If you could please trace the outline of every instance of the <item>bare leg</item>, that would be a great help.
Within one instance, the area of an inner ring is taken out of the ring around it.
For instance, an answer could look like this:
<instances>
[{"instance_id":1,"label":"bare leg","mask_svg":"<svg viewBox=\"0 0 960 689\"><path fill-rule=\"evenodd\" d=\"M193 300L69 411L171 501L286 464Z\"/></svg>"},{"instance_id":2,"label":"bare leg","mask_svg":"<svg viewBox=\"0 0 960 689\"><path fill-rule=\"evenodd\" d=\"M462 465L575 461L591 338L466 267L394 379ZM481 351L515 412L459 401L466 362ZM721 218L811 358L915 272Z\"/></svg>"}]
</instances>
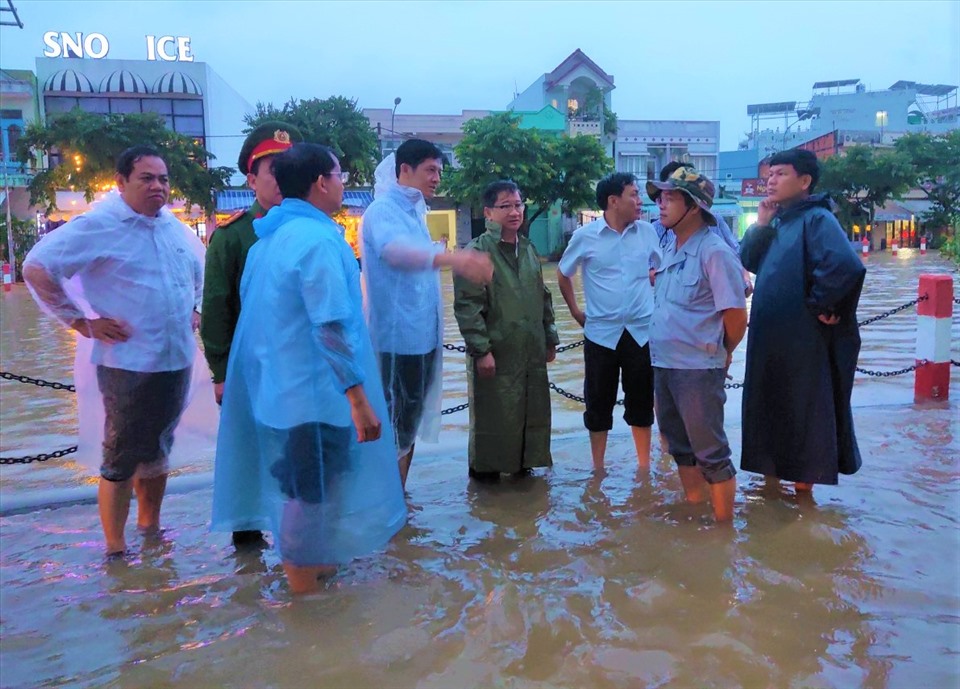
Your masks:
<instances>
[{"instance_id":1,"label":"bare leg","mask_svg":"<svg viewBox=\"0 0 960 689\"><path fill-rule=\"evenodd\" d=\"M682 486L684 490L686 501L692 504L699 504L705 502L708 498L710 492L707 484L703 477L699 468L695 466L678 466L678 470Z\"/></svg>"},{"instance_id":2,"label":"bare leg","mask_svg":"<svg viewBox=\"0 0 960 689\"><path fill-rule=\"evenodd\" d=\"M405 489L407 478L412 462L415 446L414 444L408 453L399 458L398 462L402 487Z\"/></svg>"},{"instance_id":3,"label":"bare leg","mask_svg":"<svg viewBox=\"0 0 960 689\"><path fill-rule=\"evenodd\" d=\"M795 491L800 492L812 492L814 484L810 483L796 482L794 484Z\"/></svg>"},{"instance_id":4,"label":"bare leg","mask_svg":"<svg viewBox=\"0 0 960 689\"><path fill-rule=\"evenodd\" d=\"M736 488L736 480L732 478L718 483L709 485L710 494L715 518L717 522L730 522L733 518L733 511Z\"/></svg>"},{"instance_id":5,"label":"bare leg","mask_svg":"<svg viewBox=\"0 0 960 689\"><path fill-rule=\"evenodd\" d=\"M132 487L132 480L115 482L100 478L98 490L98 506L108 554L123 552L126 548L124 533L125 525L128 517Z\"/></svg>"},{"instance_id":6,"label":"bare leg","mask_svg":"<svg viewBox=\"0 0 960 689\"><path fill-rule=\"evenodd\" d=\"M143 531L155 531L159 529L161 504L164 496L167 479L167 474L151 478L134 478L134 488L137 498L137 527Z\"/></svg>"},{"instance_id":7,"label":"bare leg","mask_svg":"<svg viewBox=\"0 0 960 689\"><path fill-rule=\"evenodd\" d=\"M592 430L589 435L593 465L595 471L600 472L604 471L604 462L608 433L607 431L592 432Z\"/></svg>"},{"instance_id":8,"label":"bare leg","mask_svg":"<svg viewBox=\"0 0 960 689\"><path fill-rule=\"evenodd\" d=\"M327 565L309 566L299 566L284 562L283 567L293 594L303 594L312 593L320 590L320 578L331 576L336 573L336 567Z\"/></svg>"},{"instance_id":9,"label":"bare leg","mask_svg":"<svg viewBox=\"0 0 960 689\"><path fill-rule=\"evenodd\" d=\"M633 427L632 425L631 429L636 450L639 468L646 471L650 469L650 462L652 435L651 427Z\"/></svg>"}]
</instances>

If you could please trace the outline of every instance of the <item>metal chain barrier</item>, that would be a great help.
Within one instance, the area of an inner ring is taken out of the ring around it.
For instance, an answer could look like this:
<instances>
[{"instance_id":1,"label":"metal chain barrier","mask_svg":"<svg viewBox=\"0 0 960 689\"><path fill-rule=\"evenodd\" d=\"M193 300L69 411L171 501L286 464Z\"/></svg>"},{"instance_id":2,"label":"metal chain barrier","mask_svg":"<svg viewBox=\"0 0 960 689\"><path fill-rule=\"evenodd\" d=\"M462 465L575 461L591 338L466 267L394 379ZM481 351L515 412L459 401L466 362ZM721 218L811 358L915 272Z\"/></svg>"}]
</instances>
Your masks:
<instances>
[{"instance_id":1,"label":"metal chain barrier","mask_svg":"<svg viewBox=\"0 0 960 689\"><path fill-rule=\"evenodd\" d=\"M4 379L50 389L76 392L76 385L18 375L0 370L0 379ZM0 457L0 465L26 464L60 458L78 451L77 445L52 452L20 457ZM860 328L901 312L929 299L929 294L924 294L916 299L872 317L858 323ZM895 371L873 371L857 367L856 372L873 377L893 377L911 372L929 362L923 360L915 364ZM584 405L585 398L570 392L550 381L549 388L564 397ZM573 343L555 348L557 354L585 346L585 340L580 340ZM468 409L470 403L464 403L441 411L441 415L450 415ZM443 343L443 350L466 353L466 346ZM745 385L740 382L724 384L724 389L742 389ZM953 366L960 367L960 361L950 360ZM953 298L954 304L960 305L960 298ZM625 400L619 399L616 404L622 406Z\"/></svg>"},{"instance_id":2,"label":"metal chain barrier","mask_svg":"<svg viewBox=\"0 0 960 689\"><path fill-rule=\"evenodd\" d=\"M892 377L902 375L916 370L916 369L925 365L930 362L925 360L921 360L912 365L902 369L891 371L873 371L857 367L855 371L873 377Z\"/></svg>"},{"instance_id":3,"label":"metal chain barrier","mask_svg":"<svg viewBox=\"0 0 960 689\"><path fill-rule=\"evenodd\" d=\"M0 465L27 464L35 462L43 462L52 459L61 458L70 454L77 452L78 446L72 446L67 448L49 453L43 453L31 456L15 457L4 457L0 458Z\"/></svg>"},{"instance_id":4,"label":"metal chain barrier","mask_svg":"<svg viewBox=\"0 0 960 689\"><path fill-rule=\"evenodd\" d=\"M35 385L39 387L48 387L57 390L64 390L72 392L76 391L75 385L70 384L50 381L17 375L4 371L0 371L0 378L23 383Z\"/></svg>"},{"instance_id":5,"label":"metal chain barrier","mask_svg":"<svg viewBox=\"0 0 960 689\"><path fill-rule=\"evenodd\" d=\"M916 299L882 313L876 316L867 319L858 323L859 328L870 324L889 317L897 313L907 309L929 299L929 294L924 294Z\"/></svg>"}]
</instances>

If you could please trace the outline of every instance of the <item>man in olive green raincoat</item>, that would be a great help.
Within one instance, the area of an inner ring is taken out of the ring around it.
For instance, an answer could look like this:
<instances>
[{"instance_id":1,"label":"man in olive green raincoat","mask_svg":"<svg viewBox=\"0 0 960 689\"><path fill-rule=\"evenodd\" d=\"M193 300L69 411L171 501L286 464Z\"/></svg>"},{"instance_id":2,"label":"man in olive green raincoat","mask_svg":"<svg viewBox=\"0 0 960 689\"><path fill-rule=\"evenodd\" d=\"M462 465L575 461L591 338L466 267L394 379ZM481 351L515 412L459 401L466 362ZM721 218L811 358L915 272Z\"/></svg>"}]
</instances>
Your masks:
<instances>
[{"instance_id":1,"label":"man in olive green raincoat","mask_svg":"<svg viewBox=\"0 0 960 689\"><path fill-rule=\"evenodd\" d=\"M509 181L498 181L486 187L483 200L487 231L472 241L467 247L489 254L494 267L493 281L486 286L477 286L455 275L455 315L467 349L468 384L470 411L469 473L472 478L483 481L497 481L501 473L526 474L531 468L552 466L550 451L551 411L546 364L554 360L559 339L555 328L551 294L544 285L539 255L528 239L517 234L523 222L525 207L517 185Z\"/></svg>"}]
</instances>

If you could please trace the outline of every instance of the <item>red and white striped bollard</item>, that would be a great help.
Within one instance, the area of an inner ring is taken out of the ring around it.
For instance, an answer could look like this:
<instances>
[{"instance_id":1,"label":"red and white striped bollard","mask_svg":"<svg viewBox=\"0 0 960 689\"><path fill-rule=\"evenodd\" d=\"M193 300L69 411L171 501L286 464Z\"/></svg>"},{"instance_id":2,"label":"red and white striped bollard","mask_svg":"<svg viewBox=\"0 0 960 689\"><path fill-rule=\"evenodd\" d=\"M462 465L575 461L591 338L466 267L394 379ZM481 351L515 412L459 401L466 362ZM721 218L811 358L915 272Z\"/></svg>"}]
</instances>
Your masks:
<instances>
[{"instance_id":1,"label":"red and white striped bollard","mask_svg":"<svg viewBox=\"0 0 960 689\"><path fill-rule=\"evenodd\" d=\"M927 250L927 242L926 237L921 237L920 244L920 253L921 255L925 255Z\"/></svg>"},{"instance_id":2,"label":"red and white striped bollard","mask_svg":"<svg viewBox=\"0 0 960 689\"><path fill-rule=\"evenodd\" d=\"M862 241L862 256L865 260L869 255L869 243L868 239L865 235Z\"/></svg>"},{"instance_id":3,"label":"red and white striped bollard","mask_svg":"<svg viewBox=\"0 0 960 689\"><path fill-rule=\"evenodd\" d=\"M898 254L899 244L898 246L898 241L895 237L892 242L891 248L891 252L892 256L897 256Z\"/></svg>"},{"instance_id":4,"label":"red and white striped bollard","mask_svg":"<svg viewBox=\"0 0 960 689\"><path fill-rule=\"evenodd\" d=\"M953 307L953 281L951 276L946 274L921 274L919 284L919 297L929 296L918 304L915 386L915 402L932 401L944 401L949 399L951 326Z\"/></svg>"},{"instance_id":5,"label":"red and white striped bollard","mask_svg":"<svg viewBox=\"0 0 960 689\"><path fill-rule=\"evenodd\" d=\"M5 262L2 264L3 284L3 288L4 292L10 292L12 289L12 282L11 267L9 263Z\"/></svg>"}]
</instances>

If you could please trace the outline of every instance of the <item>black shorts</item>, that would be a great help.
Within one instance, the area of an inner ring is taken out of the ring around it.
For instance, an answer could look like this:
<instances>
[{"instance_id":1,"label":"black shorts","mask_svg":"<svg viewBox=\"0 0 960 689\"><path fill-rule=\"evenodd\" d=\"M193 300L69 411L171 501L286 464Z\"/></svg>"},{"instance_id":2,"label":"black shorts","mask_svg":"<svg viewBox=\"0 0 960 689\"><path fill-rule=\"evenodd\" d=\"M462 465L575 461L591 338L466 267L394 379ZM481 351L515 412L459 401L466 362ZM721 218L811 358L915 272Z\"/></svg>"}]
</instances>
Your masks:
<instances>
[{"instance_id":1,"label":"black shorts","mask_svg":"<svg viewBox=\"0 0 960 689\"><path fill-rule=\"evenodd\" d=\"M636 427L651 427L654 419L654 381L651 363L649 345L640 346L625 329L614 351L585 339L584 349L585 374L584 393L586 404L584 423L588 431L595 432L609 431L613 424L613 412L620 382L624 392L624 419L628 425Z\"/></svg>"},{"instance_id":2,"label":"black shorts","mask_svg":"<svg viewBox=\"0 0 960 689\"><path fill-rule=\"evenodd\" d=\"M287 430L282 457L271 466L271 473L278 481L280 490L286 497L313 504L321 503L347 469L349 464L351 442L356 433L353 427L343 427L316 422L299 425Z\"/></svg>"},{"instance_id":3,"label":"black shorts","mask_svg":"<svg viewBox=\"0 0 960 689\"><path fill-rule=\"evenodd\" d=\"M402 453L413 446L423 416L426 394L433 382L435 364L439 349L422 355L403 355L384 352L380 354L380 367L385 397L396 437L397 446Z\"/></svg>"},{"instance_id":4,"label":"black shorts","mask_svg":"<svg viewBox=\"0 0 960 689\"><path fill-rule=\"evenodd\" d=\"M169 473L169 456L173 443L175 429L185 408L191 380L191 368L164 372L139 372L101 366L97 366L97 383L102 396L105 414L103 449L103 461L100 472L103 478L110 481L126 481L138 473L147 479Z\"/></svg>"}]
</instances>

